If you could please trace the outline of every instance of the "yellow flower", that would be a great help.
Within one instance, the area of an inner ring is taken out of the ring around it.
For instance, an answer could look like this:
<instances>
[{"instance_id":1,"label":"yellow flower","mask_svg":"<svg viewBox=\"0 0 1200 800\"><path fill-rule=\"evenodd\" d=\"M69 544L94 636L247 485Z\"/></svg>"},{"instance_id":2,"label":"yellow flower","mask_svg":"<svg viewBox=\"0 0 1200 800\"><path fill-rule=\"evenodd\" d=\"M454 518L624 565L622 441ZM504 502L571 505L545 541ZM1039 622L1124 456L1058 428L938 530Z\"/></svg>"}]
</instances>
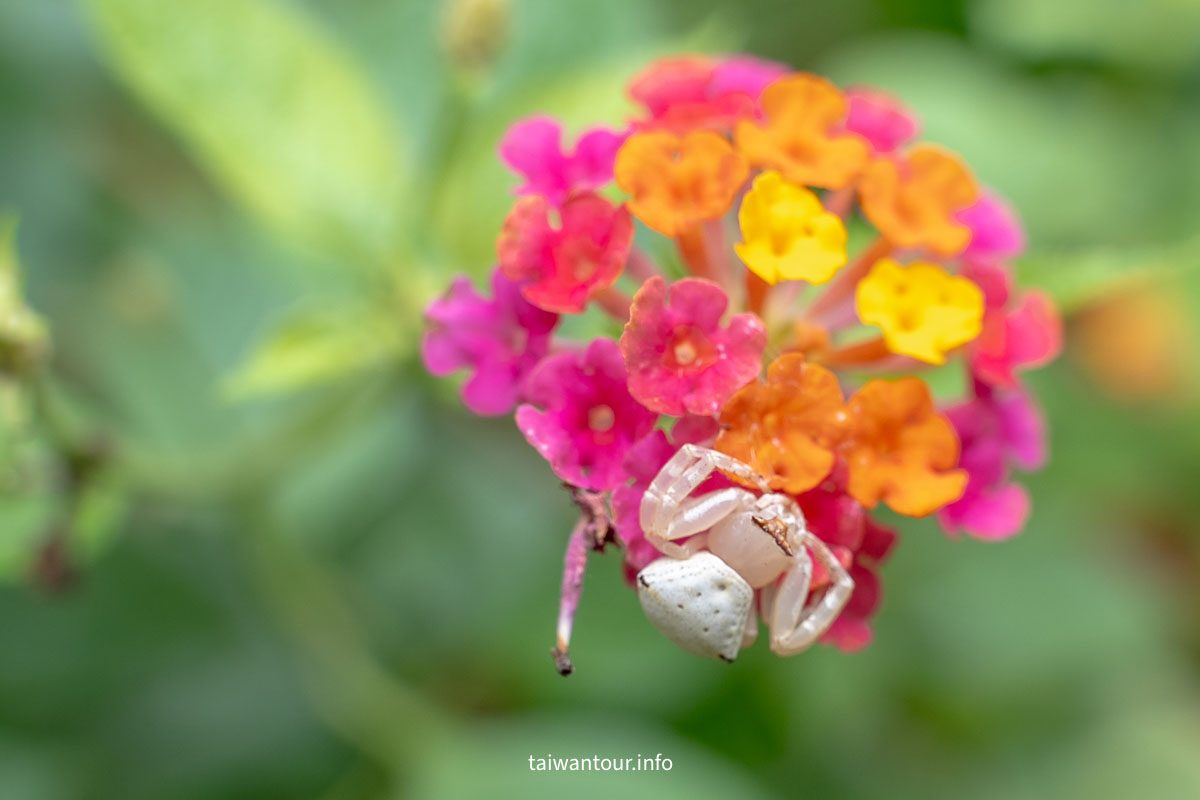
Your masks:
<instances>
[{"instance_id":1,"label":"yellow flower","mask_svg":"<svg viewBox=\"0 0 1200 800\"><path fill-rule=\"evenodd\" d=\"M841 218L825 210L817 196L807 188L788 182L778 172L766 171L754 179L751 190L746 194L739 212L739 221L744 241L735 245L736 252L751 270L770 285L782 280L804 280L817 284L827 282L846 261L846 231Z\"/></svg>"},{"instance_id":2,"label":"yellow flower","mask_svg":"<svg viewBox=\"0 0 1200 800\"><path fill-rule=\"evenodd\" d=\"M904 267L889 259L880 259L856 288L856 305L860 319L865 323L877 325L882 329L886 345L891 352L935 364L943 363L947 351L973 340L980 334L983 311L983 295L979 288L967 278L951 276L934 264L917 262Z\"/></svg>"}]
</instances>

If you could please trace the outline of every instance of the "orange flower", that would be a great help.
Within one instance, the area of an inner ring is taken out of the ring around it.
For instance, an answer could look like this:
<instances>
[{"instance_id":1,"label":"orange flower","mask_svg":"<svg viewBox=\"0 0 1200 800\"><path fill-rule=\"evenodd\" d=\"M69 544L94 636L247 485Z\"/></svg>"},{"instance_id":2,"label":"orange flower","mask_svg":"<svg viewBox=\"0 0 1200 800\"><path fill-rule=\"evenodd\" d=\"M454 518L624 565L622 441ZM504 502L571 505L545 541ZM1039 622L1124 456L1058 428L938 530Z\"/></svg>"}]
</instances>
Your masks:
<instances>
[{"instance_id":1,"label":"orange flower","mask_svg":"<svg viewBox=\"0 0 1200 800\"><path fill-rule=\"evenodd\" d=\"M767 120L766 124L744 121L736 127L737 146L754 167L775 169L792 183L835 189L846 185L860 173L869 156L869 145L858 135L840 130L847 113L847 102L842 92L827 80L810 74L800 73L778 80L767 87L762 96L761 104Z\"/></svg>"},{"instance_id":2,"label":"orange flower","mask_svg":"<svg viewBox=\"0 0 1200 800\"><path fill-rule=\"evenodd\" d=\"M959 454L959 440L950 422L935 411L929 390L921 379L910 377L892 381L876 379L868 382L848 400L851 431L845 450L849 471L848 492L864 506L873 507L881 500L898 513L916 517L924 516L959 498L964 491L967 479L965 471L956 468Z\"/></svg>"},{"instance_id":3,"label":"orange flower","mask_svg":"<svg viewBox=\"0 0 1200 800\"><path fill-rule=\"evenodd\" d=\"M634 197L627 204L628 209L650 228L668 236L676 236L699 222L721 216L729 209L736 194L748 176L748 164L724 137L710 131L695 131L681 137L663 130L631 135L618 152L615 164L615 178L621 189Z\"/></svg>"},{"instance_id":4,"label":"orange flower","mask_svg":"<svg viewBox=\"0 0 1200 800\"><path fill-rule=\"evenodd\" d=\"M911 149L905 158L878 158L867 167L859 183L859 194L864 214L892 244L900 248L926 247L941 255L953 255L962 251L970 241L971 230L956 219L956 214L976 202L978 189L972 174L955 155L934 146L924 145Z\"/></svg>"},{"instance_id":5,"label":"orange flower","mask_svg":"<svg viewBox=\"0 0 1200 800\"><path fill-rule=\"evenodd\" d=\"M844 431L846 415L842 393L835 374L824 368L806 363L801 354L785 354L769 365L766 383L752 383L739 390L726 404L719 418L724 428L715 444L715 448L752 466L774 489L796 494L812 489L828 475L834 463L836 447Z\"/></svg>"}]
</instances>

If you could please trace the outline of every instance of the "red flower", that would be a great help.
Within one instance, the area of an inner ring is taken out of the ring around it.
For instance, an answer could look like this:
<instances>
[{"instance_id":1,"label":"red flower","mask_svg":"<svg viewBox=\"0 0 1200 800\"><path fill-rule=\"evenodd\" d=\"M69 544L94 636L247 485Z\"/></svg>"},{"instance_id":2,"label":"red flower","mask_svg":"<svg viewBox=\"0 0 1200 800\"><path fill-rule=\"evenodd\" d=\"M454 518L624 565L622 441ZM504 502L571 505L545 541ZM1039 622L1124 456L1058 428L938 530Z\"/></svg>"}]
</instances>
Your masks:
<instances>
[{"instance_id":1,"label":"red flower","mask_svg":"<svg viewBox=\"0 0 1200 800\"><path fill-rule=\"evenodd\" d=\"M820 640L846 652L854 652L868 645L873 636L869 621L877 609L880 601L879 567L889 554L897 539L894 531L875 522L858 502L844 492L844 480L840 475L838 480L831 480L797 498L805 515L809 530L829 545L837 557L847 568L855 584L854 592L842 612ZM828 574L814 561L812 592L819 592L829 580Z\"/></svg>"},{"instance_id":2,"label":"red flower","mask_svg":"<svg viewBox=\"0 0 1200 800\"><path fill-rule=\"evenodd\" d=\"M518 200L506 220L497 241L499 267L510 280L526 282L521 291L527 300L542 309L558 313L578 313L584 310L593 294L612 285L622 272L632 243L633 224L628 212L591 192L570 197L561 207L559 225L553 225L550 218L552 206L541 196L530 196Z\"/></svg>"}]
</instances>

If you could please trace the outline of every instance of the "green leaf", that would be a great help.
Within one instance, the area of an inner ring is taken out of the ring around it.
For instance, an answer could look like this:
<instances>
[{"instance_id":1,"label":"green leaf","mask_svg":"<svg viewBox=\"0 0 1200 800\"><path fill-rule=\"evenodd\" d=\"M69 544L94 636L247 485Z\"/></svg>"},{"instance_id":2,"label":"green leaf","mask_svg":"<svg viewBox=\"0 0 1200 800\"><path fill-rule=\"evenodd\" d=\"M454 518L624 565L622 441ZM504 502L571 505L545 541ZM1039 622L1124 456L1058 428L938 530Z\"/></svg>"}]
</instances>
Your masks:
<instances>
[{"instance_id":1,"label":"green leaf","mask_svg":"<svg viewBox=\"0 0 1200 800\"><path fill-rule=\"evenodd\" d=\"M374 266L384 265L398 252L404 168L393 123L356 63L320 30L291 7L265 0L83 0L113 69L136 96L180 138L201 166L256 219L287 241L306 246L327 257Z\"/></svg>"},{"instance_id":2,"label":"green leaf","mask_svg":"<svg viewBox=\"0 0 1200 800\"><path fill-rule=\"evenodd\" d=\"M224 389L231 398L238 399L289 392L330 382L394 360L409 350L413 339L394 315L381 309L365 308L358 305L344 305L301 310L286 319L265 337L245 361L224 381Z\"/></svg>"},{"instance_id":3,"label":"green leaf","mask_svg":"<svg viewBox=\"0 0 1200 800\"><path fill-rule=\"evenodd\" d=\"M1043 253L1025 258L1017 265L1021 283L1045 289L1052 295L1066 313L1076 310L1105 295L1126 286L1167 278L1200 267L1200 236L1168 245L1120 248L1109 247L1075 252Z\"/></svg>"},{"instance_id":4,"label":"green leaf","mask_svg":"<svg viewBox=\"0 0 1200 800\"><path fill-rule=\"evenodd\" d=\"M6 533L0 539L0 582L12 582L28 575L38 544L42 541L55 516L56 506L54 497L45 491L21 496L6 497L0 502L0 523Z\"/></svg>"},{"instance_id":5,"label":"green leaf","mask_svg":"<svg viewBox=\"0 0 1200 800\"><path fill-rule=\"evenodd\" d=\"M982 0L970 7L972 27L985 39L1003 46L1024 57L1046 59L1082 58L1116 62L1135 67L1175 72L1192 65L1200 40L1200 5L1176 0L1146 0L1132 4L1124 0L1059 0L1049 3L1038 0Z\"/></svg>"}]
</instances>

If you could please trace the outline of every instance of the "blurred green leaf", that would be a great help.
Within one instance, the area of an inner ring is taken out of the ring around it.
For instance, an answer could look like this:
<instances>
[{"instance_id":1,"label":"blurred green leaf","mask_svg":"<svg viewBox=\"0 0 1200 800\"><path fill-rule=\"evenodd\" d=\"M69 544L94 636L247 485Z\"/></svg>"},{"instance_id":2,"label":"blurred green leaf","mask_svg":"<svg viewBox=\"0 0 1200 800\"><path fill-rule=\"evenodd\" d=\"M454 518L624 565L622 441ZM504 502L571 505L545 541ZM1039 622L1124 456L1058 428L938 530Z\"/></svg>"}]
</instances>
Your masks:
<instances>
[{"instance_id":1,"label":"blurred green leaf","mask_svg":"<svg viewBox=\"0 0 1200 800\"><path fill-rule=\"evenodd\" d=\"M120 531L120 527L129 509L129 498L124 486L113 480L94 480L79 497L72 522L73 548L78 555L88 559L103 551Z\"/></svg>"},{"instance_id":2,"label":"blurred green leaf","mask_svg":"<svg viewBox=\"0 0 1200 800\"><path fill-rule=\"evenodd\" d=\"M1177 0L1144 0L1134 3L1123 0L1057 0L1053 2L1038 0L982 0L974 4L973 27L986 37L1024 56L1043 59L1083 58L1118 62L1137 67L1172 70L1196 63L1197 48L1200 44L1200 4Z\"/></svg>"},{"instance_id":3,"label":"blurred green leaf","mask_svg":"<svg viewBox=\"0 0 1200 800\"><path fill-rule=\"evenodd\" d=\"M1112 247L1073 253L1042 252L1023 259L1018 265L1021 282L1047 290L1068 314L1111 292L1132 284L1163 280L1188 270L1200 268L1200 236L1170 245L1151 245L1143 247L1119 248Z\"/></svg>"},{"instance_id":4,"label":"blurred green leaf","mask_svg":"<svg viewBox=\"0 0 1200 800\"><path fill-rule=\"evenodd\" d=\"M377 266L387 263L397 250L404 168L393 123L351 57L294 9L268 0L85 0L113 68L138 98L184 141L199 163L253 215L286 240L313 248L323 255Z\"/></svg>"},{"instance_id":5,"label":"blurred green leaf","mask_svg":"<svg viewBox=\"0 0 1200 800\"><path fill-rule=\"evenodd\" d=\"M7 498L0 506L0 526L5 533L0 539L0 580L10 581L27 575L38 544L44 536L54 517L55 509L55 498L45 492L34 495Z\"/></svg>"},{"instance_id":6,"label":"blurred green leaf","mask_svg":"<svg viewBox=\"0 0 1200 800\"><path fill-rule=\"evenodd\" d=\"M379 310L351 304L300 310L284 320L260 342L242 365L226 378L223 389L235 399L286 392L326 383L394 359L409 348L412 338L406 335L394 316Z\"/></svg>"},{"instance_id":7,"label":"blurred green leaf","mask_svg":"<svg viewBox=\"0 0 1200 800\"><path fill-rule=\"evenodd\" d=\"M890 91L916 112L922 124L919 138L948 146L962 154L980 180L1010 199L1027 227L1032 247L1094 248L1099 243L1137 243L1190 234L1195 213L1177 223L1171 210L1188 195L1180 186L1180 157L1195 128L1182 136L1174 108L1143 92L1131 92L1075 74L1039 80L950 37L917 32L893 32L840 49L825 62L825 73L843 85L865 84Z\"/></svg>"}]
</instances>

